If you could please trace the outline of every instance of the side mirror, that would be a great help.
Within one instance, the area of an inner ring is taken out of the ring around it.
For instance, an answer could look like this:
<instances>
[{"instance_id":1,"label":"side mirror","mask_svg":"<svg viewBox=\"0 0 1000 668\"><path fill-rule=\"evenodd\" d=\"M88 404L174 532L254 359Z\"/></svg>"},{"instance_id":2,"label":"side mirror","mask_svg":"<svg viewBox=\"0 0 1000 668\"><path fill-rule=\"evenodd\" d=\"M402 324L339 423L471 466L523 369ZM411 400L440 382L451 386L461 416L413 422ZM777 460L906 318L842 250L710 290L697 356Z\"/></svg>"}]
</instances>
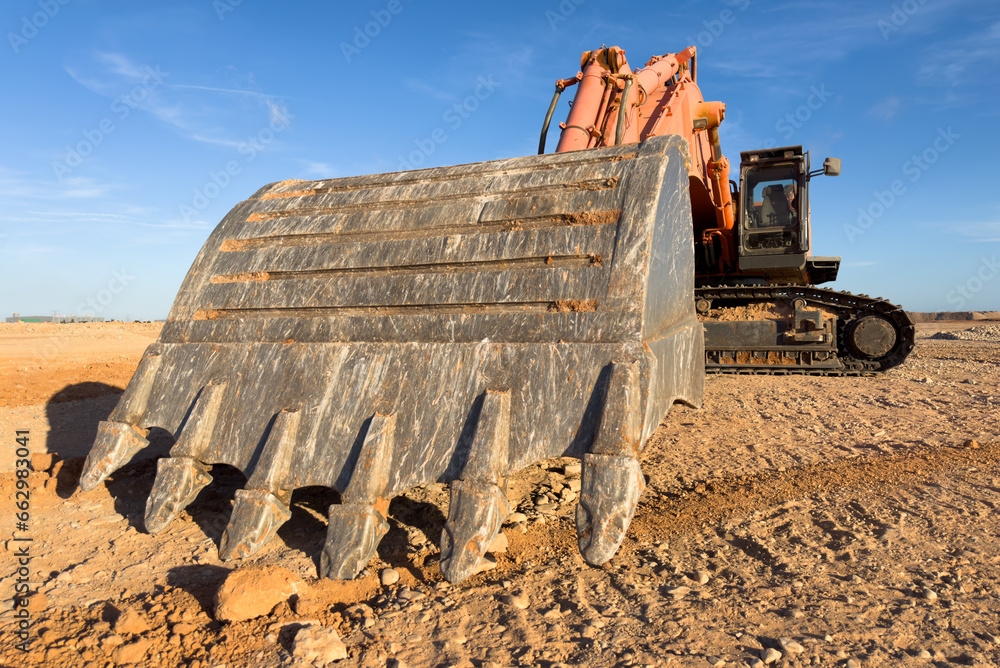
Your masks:
<instances>
[{"instance_id":1,"label":"side mirror","mask_svg":"<svg viewBox=\"0 0 1000 668\"><path fill-rule=\"evenodd\" d=\"M824 175L831 176L838 176L841 172L841 160L837 158L827 157L824 162L823 169Z\"/></svg>"}]
</instances>

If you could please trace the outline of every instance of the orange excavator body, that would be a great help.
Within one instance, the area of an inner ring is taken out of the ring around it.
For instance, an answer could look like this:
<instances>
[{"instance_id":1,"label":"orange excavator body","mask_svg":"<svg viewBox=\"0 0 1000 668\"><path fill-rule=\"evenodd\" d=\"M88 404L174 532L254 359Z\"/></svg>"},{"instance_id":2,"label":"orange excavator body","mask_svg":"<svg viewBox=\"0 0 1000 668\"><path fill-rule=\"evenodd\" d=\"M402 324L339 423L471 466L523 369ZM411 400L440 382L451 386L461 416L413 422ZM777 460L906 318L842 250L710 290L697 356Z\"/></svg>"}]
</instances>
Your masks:
<instances>
[{"instance_id":1,"label":"orange excavator body","mask_svg":"<svg viewBox=\"0 0 1000 668\"><path fill-rule=\"evenodd\" d=\"M913 326L903 310L887 301L813 287L836 279L841 258L812 256L808 188L813 176L839 174L841 161L829 157L820 170L810 171L809 155L799 145L742 152L738 182L730 180L730 164L720 146L719 129L727 111L724 102L706 102L697 83L697 53L693 46L681 52L651 58L639 71L633 71L620 47L607 47L583 53L577 76L556 81L556 91L543 127L539 153L544 152L545 136L560 94L569 86L579 86L556 148L557 153L633 144L666 134L680 137L689 147L688 176L695 259L696 306L705 328L706 370L742 373L820 373L832 375L877 373L900 363L913 347ZM763 318L745 318L750 312L769 314Z\"/></svg>"},{"instance_id":2,"label":"orange excavator body","mask_svg":"<svg viewBox=\"0 0 1000 668\"><path fill-rule=\"evenodd\" d=\"M736 216L736 207L730 185L730 163L721 150L718 129L725 116L726 105L721 102L705 102L697 83L696 48L692 46L681 53L652 57L643 68L633 73L620 47L608 47L583 53L581 60L581 70L576 77L557 82L557 93L569 85L580 84L566 122L560 124L562 133L555 152L561 152L642 142L651 136L676 135L685 139L690 147L690 194L696 235L702 244L716 244L723 249L717 260L721 274L736 266L737 258L733 235Z\"/></svg>"}]
</instances>

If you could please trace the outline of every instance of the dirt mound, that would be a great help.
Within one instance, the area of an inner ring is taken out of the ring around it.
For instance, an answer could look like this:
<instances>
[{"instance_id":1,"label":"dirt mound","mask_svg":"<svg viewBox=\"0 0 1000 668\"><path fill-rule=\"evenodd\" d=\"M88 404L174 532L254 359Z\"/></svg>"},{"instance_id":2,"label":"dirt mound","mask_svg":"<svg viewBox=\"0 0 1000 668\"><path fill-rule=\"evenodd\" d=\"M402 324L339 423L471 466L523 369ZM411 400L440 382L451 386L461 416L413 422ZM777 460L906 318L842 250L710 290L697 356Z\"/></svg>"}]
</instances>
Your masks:
<instances>
[{"instance_id":1,"label":"dirt mound","mask_svg":"<svg viewBox=\"0 0 1000 668\"><path fill-rule=\"evenodd\" d=\"M947 331L939 332L929 337L931 339L961 341L985 341L996 342L1000 341L1000 325L982 325L959 331Z\"/></svg>"},{"instance_id":2,"label":"dirt mound","mask_svg":"<svg viewBox=\"0 0 1000 668\"><path fill-rule=\"evenodd\" d=\"M959 312L916 312L908 311L907 313L913 322L955 321L978 320L1000 320L1000 311L987 311L973 312L969 311Z\"/></svg>"}]
</instances>

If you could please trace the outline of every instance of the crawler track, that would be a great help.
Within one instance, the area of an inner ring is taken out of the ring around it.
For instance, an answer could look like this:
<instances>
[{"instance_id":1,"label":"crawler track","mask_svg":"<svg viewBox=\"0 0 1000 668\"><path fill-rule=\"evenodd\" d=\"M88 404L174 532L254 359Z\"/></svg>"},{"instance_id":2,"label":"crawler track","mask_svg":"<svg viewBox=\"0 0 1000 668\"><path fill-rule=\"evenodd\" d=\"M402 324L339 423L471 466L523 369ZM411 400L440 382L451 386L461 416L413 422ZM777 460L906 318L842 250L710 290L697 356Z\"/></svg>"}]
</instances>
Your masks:
<instances>
[{"instance_id":1,"label":"crawler track","mask_svg":"<svg viewBox=\"0 0 1000 668\"><path fill-rule=\"evenodd\" d=\"M764 349L754 350L714 347L706 340L706 372L734 374L854 376L879 374L902 363L914 347L915 327L903 309L883 299L809 286L779 285L775 286L725 286L696 288L695 301L706 300L717 307L733 307L804 300L807 308L819 308L837 316L837 351L830 353L822 368L816 367L811 351L799 344L777 344ZM895 340L885 355L866 359L852 350L852 334L863 318L874 317L895 333Z\"/></svg>"}]
</instances>

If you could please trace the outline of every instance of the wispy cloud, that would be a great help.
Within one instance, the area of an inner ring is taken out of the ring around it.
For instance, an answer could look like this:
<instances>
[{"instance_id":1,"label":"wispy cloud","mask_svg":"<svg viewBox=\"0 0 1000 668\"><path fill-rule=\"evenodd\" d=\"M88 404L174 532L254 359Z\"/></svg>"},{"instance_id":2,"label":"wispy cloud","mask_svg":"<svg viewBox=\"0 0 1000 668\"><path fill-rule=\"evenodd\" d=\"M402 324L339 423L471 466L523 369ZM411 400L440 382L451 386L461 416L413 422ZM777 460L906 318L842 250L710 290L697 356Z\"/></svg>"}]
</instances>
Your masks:
<instances>
[{"instance_id":1,"label":"wispy cloud","mask_svg":"<svg viewBox=\"0 0 1000 668\"><path fill-rule=\"evenodd\" d=\"M965 241L977 243L993 243L1000 242L1000 221L990 221L988 222L946 223L933 223L926 225L926 227L959 237Z\"/></svg>"},{"instance_id":2,"label":"wispy cloud","mask_svg":"<svg viewBox=\"0 0 1000 668\"><path fill-rule=\"evenodd\" d=\"M245 140L229 139L221 137L202 134L198 132L190 132L187 136L188 138L198 142L220 146L234 149L238 149L245 144ZM177 127L181 127L179 124Z\"/></svg>"},{"instance_id":3,"label":"wispy cloud","mask_svg":"<svg viewBox=\"0 0 1000 668\"><path fill-rule=\"evenodd\" d=\"M535 48L528 42L516 42L502 40L489 33L475 33L469 32L462 35L465 39L456 49L452 57L449 78L452 88L461 91L479 76L491 76L507 90L514 93L520 88L520 84L533 72L537 56ZM469 63L489 64L485 70L470 71Z\"/></svg>"},{"instance_id":4,"label":"wispy cloud","mask_svg":"<svg viewBox=\"0 0 1000 668\"><path fill-rule=\"evenodd\" d=\"M711 64L712 68L720 71L724 74L735 77L745 77L749 79L771 79L787 75L787 68L782 64L777 64L761 60L741 59L725 60L719 59Z\"/></svg>"},{"instance_id":5,"label":"wispy cloud","mask_svg":"<svg viewBox=\"0 0 1000 668\"><path fill-rule=\"evenodd\" d=\"M290 116L282 99L261 90L252 74L241 75L233 70L227 71L226 77L237 82L238 86L189 83L179 81L180 73L162 73L159 65L139 64L123 53L98 52L78 57L63 68L73 79L92 92L150 114L184 137L193 141L232 148L241 147L242 141L234 128L260 125L262 120L252 121L254 107L265 115L265 122L270 123L280 116L287 120ZM161 73L156 86L149 86L151 73ZM138 86L146 87L142 95L130 95Z\"/></svg>"},{"instance_id":6,"label":"wispy cloud","mask_svg":"<svg viewBox=\"0 0 1000 668\"><path fill-rule=\"evenodd\" d=\"M436 85L432 85L424 81L411 77L407 77L403 82L405 87L409 90L433 99L441 100L451 102L457 101L458 98L446 88Z\"/></svg>"},{"instance_id":7,"label":"wispy cloud","mask_svg":"<svg viewBox=\"0 0 1000 668\"><path fill-rule=\"evenodd\" d=\"M328 163L303 159L295 160L302 165L302 171L299 173L304 176L320 178L324 179L333 178L337 175L337 169Z\"/></svg>"},{"instance_id":8,"label":"wispy cloud","mask_svg":"<svg viewBox=\"0 0 1000 668\"><path fill-rule=\"evenodd\" d=\"M869 109L868 115L878 120L886 121L890 120L896 116L900 109L901 103L898 97L892 95L887 98L878 102Z\"/></svg>"},{"instance_id":9,"label":"wispy cloud","mask_svg":"<svg viewBox=\"0 0 1000 668\"><path fill-rule=\"evenodd\" d=\"M866 49L895 46L899 40L914 39L926 40L928 34L940 29L942 17L964 11L974 11L975 0L955 0L922 4L916 13L909 15L899 32L891 35L891 42L887 42L879 27L880 22L888 21L898 4L861 2L857 0L792 0L775 3L754 2L725 30L741 34L741 39L729 39L725 31L711 45L712 58L704 61L704 66L735 76L788 80L803 71L797 64L807 65L818 62L833 63ZM775 45L781 44L781 53L794 54L792 59L776 57ZM995 25L989 31L1000 32Z\"/></svg>"},{"instance_id":10,"label":"wispy cloud","mask_svg":"<svg viewBox=\"0 0 1000 668\"><path fill-rule=\"evenodd\" d=\"M159 209L117 201L125 186L111 182L105 183L89 177L68 177L60 181L35 178L23 172L0 166L0 197L8 206L0 215L0 221L11 230L24 230L32 236L60 236L84 230L92 232L102 229L123 227L146 228L162 232L168 231L177 232L211 229L212 225L205 221L188 221L165 218Z\"/></svg>"},{"instance_id":11,"label":"wispy cloud","mask_svg":"<svg viewBox=\"0 0 1000 668\"><path fill-rule=\"evenodd\" d=\"M251 90L224 88L207 86L184 84L171 84L170 87L176 89L187 89L229 94L254 97L267 100L273 99L273 96L259 91Z\"/></svg>"},{"instance_id":12,"label":"wispy cloud","mask_svg":"<svg viewBox=\"0 0 1000 668\"><path fill-rule=\"evenodd\" d=\"M971 223L958 226L955 232L969 241L980 242L1000 242L1000 222L985 222L981 223Z\"/></svg>"},{"instance_id":13,"label":"wispy cloud","mask_svg":"<svg viewBox=\"0 0 1000 668\"><path fill-rule=\"evenodd\" d=\"M145 220L139 219L133 216L100 212L62 211L39 211L25 210L24 215L8 218L8 220L19 222L34 223L60 224L64 223L76 225L83 224L99 224L122 225L161 229L205 229L209 227L208 223L200 222L170 221Z\"/></svg>"},{"instance_id":14,"label":"wispy cloud","mask_svg":"<svg viewBox=\"0 0 1000 668\"><path fill-rule=\"evenodd\" d=\"M932 46L918 69L916 77L918 83L940 89L944 88L943 94L936 95L933 100L938 109L973 103L982 93L992 93L993 89L988 86L984 87L982 82L992 80L1000 64L1000 21L984 29L957 41L952 40Z\"/></svg>"},{"instance_id":15,"label":"wispy cloud","mask_svg":"<svg viewBox=\"0 0 1000 668\"><path fill-rule=\"evenodd\" d=\"M67 254L67 248L63 246L58 246L34 244L19 245L16 251L19 256L40 256L63 255Z\"/></svg>"},{"instance_id":16,"label":"wispy cloud","mask_svg":"<svg viewBox=\"0 0 1000 668\"><path fill-rule=\"evenodd\" d=\"M753 3L727 30L754 35L753 39L727 39L725 32L711 44L712 57L703 65L737 77L771 78L785 80L795 73L796 63L837 61L858 50L880 43L882 39L875 26L884 7L868 4L839 2L788 2L772 4ZM793 60L775 58L775 44L780 44L782 52L796 54Z\"/></svg>"},{"instance_id":17,"label":"wispy cloud","mask_svg":"<svg viewBox=\"0 0 1000 668\"><path fill-rule=\"evenodd\" d=\"M64 69L76 81L90 90L106 97L114 97L124 92L120 87L121 83L125 82L133 85L141 81L148 72L122 55L114 53L98 52L92 55L89 63L85 61L66 65Z\"/></svg>"},{"instance_id":18,"label":"wispy cloud","mask_svg":"<svg viewBox=\"0 0 1000 668\"><path fill-rule=\"evenodd\" d=\"M103 197L117 189L116 184L102 183L90 177L66 177L62 181L31 178L13 170L0 168L0 196L9 202L44 201L82 199L95 199Z\"/></svg>"}]
</instances>

